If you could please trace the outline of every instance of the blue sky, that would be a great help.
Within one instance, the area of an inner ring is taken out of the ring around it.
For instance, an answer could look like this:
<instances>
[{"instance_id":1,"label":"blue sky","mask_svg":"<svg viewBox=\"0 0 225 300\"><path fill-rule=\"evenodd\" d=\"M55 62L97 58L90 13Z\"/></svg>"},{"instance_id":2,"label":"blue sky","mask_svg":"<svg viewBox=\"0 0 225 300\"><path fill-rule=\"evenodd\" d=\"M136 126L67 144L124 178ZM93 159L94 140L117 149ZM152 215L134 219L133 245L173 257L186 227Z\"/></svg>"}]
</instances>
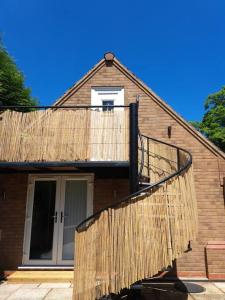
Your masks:
<instances>
[{"instance_id":1,"label":"blue sky","mask_svg":"<svg viewBox=\"0 0 225 300\"><path fill-rule=\"evenodd\" d=\"M26 84L31 87L33 96L37 97L42 105L51 104L67 89L103 57L104 52L111 50L116 54L117 58L187 120L200 120L204 112L203 104L207 95L220 89L225 83L225 0L191 0L187 1L161 0L132 1L120 0L108 1L96 0L89 1L63 0L0 0L0 29L5 44L10 54L14 57L17 64L24 73L26 78Z\"/></svg>"}]
</instances>

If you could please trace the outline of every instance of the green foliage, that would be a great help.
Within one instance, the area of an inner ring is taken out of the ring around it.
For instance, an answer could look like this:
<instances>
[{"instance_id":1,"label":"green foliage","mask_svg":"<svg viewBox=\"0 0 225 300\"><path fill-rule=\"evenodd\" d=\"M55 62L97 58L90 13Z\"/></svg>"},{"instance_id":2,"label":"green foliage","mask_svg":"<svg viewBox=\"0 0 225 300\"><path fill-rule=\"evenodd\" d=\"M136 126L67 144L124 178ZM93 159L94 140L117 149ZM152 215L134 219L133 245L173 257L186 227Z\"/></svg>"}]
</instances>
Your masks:
<instances>
[{"instance_id":1,"label":"green foliage","mask_svg":"<svg viewBox=\"0 0 225 300\"><path fill-rule=\"evenodd\" d=\"M0 105L26 105L28 106L37 105L37 100L31 96L31 90L25 87L24 82L24 77L20 70L18 70L17 66L4 47L0 39Z\"/></svg>"},{"instance_id":2,"label":"green foliage","mask_svg":"<svg viewBox=\"0 0 225 300\"><path fill-rule=\"evenodd\" d=\"M203 118L201 122L191 122L192 125L202 133L210 140L218 146L221 150L225 152L225 88L224 86L221 90L213 94L209 95L205 102L205 113Z\"/></svg>"}]
</instances>

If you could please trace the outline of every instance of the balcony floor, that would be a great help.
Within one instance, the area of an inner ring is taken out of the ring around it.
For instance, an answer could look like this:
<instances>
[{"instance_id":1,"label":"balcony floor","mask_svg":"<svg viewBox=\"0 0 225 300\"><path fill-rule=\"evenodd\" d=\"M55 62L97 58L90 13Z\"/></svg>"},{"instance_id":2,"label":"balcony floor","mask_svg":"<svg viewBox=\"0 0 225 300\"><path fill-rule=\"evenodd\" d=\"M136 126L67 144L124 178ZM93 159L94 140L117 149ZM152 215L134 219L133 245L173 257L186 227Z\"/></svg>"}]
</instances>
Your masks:
<instances>
[{"instance_id":1,"label":"balcony floor","mask_svg":"<svg viewBox=\"0 0 225 300\"><path fill-rule=\"evenodd\" d=\"M0 173L61 173L80 173L84 172L85 173L95 173L98 177L107 178L127 178L129 174L129 162L127 161L70 161L65 162L62 161L58 162L0 162Z\"/></svg>"}]
</instances>

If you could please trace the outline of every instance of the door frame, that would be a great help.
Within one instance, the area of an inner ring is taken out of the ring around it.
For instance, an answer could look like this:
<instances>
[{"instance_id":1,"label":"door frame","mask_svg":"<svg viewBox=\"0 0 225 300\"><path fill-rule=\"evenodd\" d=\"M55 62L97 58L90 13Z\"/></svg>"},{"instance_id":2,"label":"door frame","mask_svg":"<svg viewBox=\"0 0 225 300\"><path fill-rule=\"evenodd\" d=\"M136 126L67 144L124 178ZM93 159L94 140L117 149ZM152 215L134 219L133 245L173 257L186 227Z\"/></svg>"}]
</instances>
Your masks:
<instances>
[{"instance_id":1,"label":"door frame","mask_svg":"<svg viewBox=\"0 0 225 300\"><path fill-rule=\"evenodd\" d=\"M61 265L56 263L59 256L59 244L60 238L58 238L59 234L59 222L54 226L53 241L53 251L51 260L43 260L39 259L37 260L33 260L29 259L30 250L31 234L32 225L33 209L34 194L35 186L35 181L39 180L44 181L48 180L52 180L56 181L56 196L55 209L58 213L58 221L60 216L59 211L61 212L62 200L60 201L62 194L62 190L63 190L61 186L64 180L61 179L74 178L74 180L84 179L87 180L87 217L93 213L93 199L94 177L94 173L81 173L77 174L63 173L49 173L47 174L29 174L28 177L27 195L26 206L25 222L24 231L23 250L22 265L27 265L42 266L46 265L57 266ZM73 265L72 261L65 262L67 261L59 261L64 265Z\"/></svg>"}]
</instances>

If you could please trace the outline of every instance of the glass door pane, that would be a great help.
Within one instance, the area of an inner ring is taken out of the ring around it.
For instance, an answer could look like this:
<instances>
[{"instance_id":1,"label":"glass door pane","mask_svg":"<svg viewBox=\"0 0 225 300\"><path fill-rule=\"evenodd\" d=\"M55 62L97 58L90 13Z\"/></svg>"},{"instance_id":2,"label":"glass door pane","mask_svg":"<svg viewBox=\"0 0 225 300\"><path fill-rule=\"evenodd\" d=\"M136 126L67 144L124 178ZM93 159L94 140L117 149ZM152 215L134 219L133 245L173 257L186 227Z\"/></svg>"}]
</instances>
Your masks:
<instances>
[{"instance_id":1,"label":"glass door pane","mask_svg":"<svg viewBox=\"0 0 225 300\"><path fill-rule=\"evenodd\" d=\"M30 252L29 259L34 260L40 259L43 260L51 260L53 255L53 244L54 224L55 220L54 216L55 212L56 192L56 181L52 180L36 180L35 183L34 196L33 205L32 224L31 231Z\"/></svg>"},{"instance_id":2,"label":"glass door pane","mask_svg":"<svg viewBox=\"0 0 225 300\"><path fill-rule=\"evenodd\" d=\"M74 236L76 227L81 221L85 219L87 211L87 180L65 180L65 194L63 218L64 222L63 223L63 230L62 253L62 260L69 261L74 259Z\"/></svg>"}]
</instances>

